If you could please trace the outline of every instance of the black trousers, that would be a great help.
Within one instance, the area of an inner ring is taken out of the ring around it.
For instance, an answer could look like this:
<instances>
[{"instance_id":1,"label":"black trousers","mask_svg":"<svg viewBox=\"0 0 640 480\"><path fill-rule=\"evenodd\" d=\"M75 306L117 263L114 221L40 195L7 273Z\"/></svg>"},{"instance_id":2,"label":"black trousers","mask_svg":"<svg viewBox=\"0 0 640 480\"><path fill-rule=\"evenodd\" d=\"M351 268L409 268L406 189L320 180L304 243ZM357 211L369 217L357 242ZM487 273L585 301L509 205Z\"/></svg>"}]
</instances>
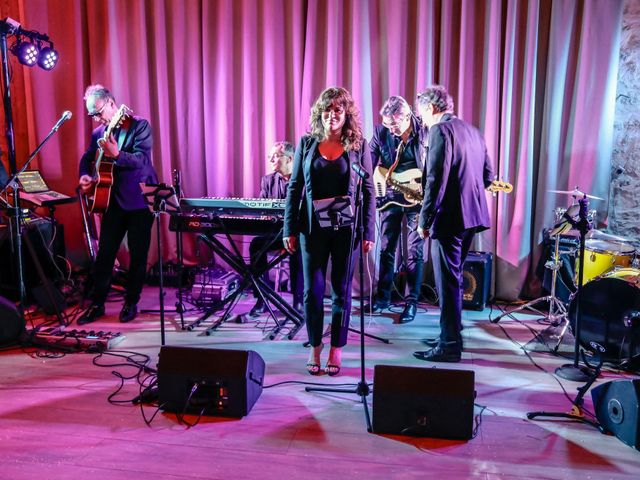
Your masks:
<instances>
[{"instance_id":1,"label":"black trousers","mask_svg":"<svg viewBox=\"0 0 640 480\"><path fill-rule=\"evenodd\" d=\"M463 266L476 231L474 227L456 235L440 236L432 240L431 254L437 291L439 298L439 306L441 310L440 319L440 342L452 349L462 349L462 339L461 335L462 327L461 315L463 290Z\"/></svg>"},{"instance_id":2,"label":"black trousers","mask_svg":"<svg viewBox=\"0 0 640 480\"><path fill-rule=\"evenodd\" d=\"M318 347L322 342L322 338L324 322L324 294L326 286L326 275L329 262L331 262L331 290L332 296L331 347L341 347L346 346L351 308L351 291L353 266L357 258L359 242L355 241L351 265L348 264L349 253L351 242L351 228L344 227L336 230L332 228L314 228L312 235L300 234L300 245L304 277L304 311L309 341L312 347Z\"/></svg>"},{"instance_id":3,"label":"black trousers","mask_svg":"<svg viewBox=\"0 0 640 480\"><path fill-rule=\"evenodd\" d=\"M281 237L275 238L272 236L255 236L250 243L250 259L253 269L258 270L264 270L268 264L267 253L271 252L283 250L284 246ZM298 304L303 302L303 280L300 250L289 257L289 277L291 292L293 296L293 305ZM264 271L263 280L269 284L269 271ZM254 295L257 299L259 295L254 286Z\"/></svg>"},{"instance_id":4,"label":"black trousers","mask_svg":"<svg viewBox=\"0 0 640 480\"><path fill-rule=\"evenodd\" d=\"M147 260L151 237L151 233L154 217L147 208L130 211L123 210L116 201L112 200L102 219L98 253L93 269L93 291L91 295L92 301L97 304L103 304L106 300L111 282L111 278L116 256L123 238L127 234L130 253L130 262L125 299L126 303L138 303L146 276Z\"/></svg>"},{"instance_id":5,"label":"black trousers","mask_svg":"<svg viewBox=\"0 0 640 480\"><path fill-rule=\"evenodd\" d=\"M394 269L397 249L401 234L403 217L407 217L408 233L407 243L408 251L403 259L406 263L408 290L407 302L417 302L420 294L423 272L423 252L424 240L419 237L417 231L420 207L402 207L393 205L380 212L380 240L381 244L379 274L377 290L377 299L388 302L391 298L391 290L394 278Z\"/></svg>"}]
</instances>

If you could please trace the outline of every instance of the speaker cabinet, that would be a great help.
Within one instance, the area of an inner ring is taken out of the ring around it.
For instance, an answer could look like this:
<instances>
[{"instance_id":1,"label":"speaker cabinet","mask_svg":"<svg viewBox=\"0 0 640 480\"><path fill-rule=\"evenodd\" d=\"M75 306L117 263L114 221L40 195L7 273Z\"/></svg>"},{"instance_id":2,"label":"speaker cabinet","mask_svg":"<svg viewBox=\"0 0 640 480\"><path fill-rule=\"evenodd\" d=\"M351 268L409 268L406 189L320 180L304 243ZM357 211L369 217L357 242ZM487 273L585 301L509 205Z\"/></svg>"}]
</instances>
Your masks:
<instances>
[{"instance_id":1,"label":"speaker cabinet","mask_svg":"<svg viewBox=\"0 0 640 480\"><path fill-rule=\"evenodd\" d=\"M488 252L469 252L463 268L463 308L477 310L483 310L488 302L491 284L492 266L492 254Z\"/></svg>"},{"instance_id":2,"label":"speaker cabinet","mask_svg":"<svg viewBox=\"0 0 640 480\"><path fill-rule=\"evenodd\" d=\"M373 408L373 431L379 433L466 440L472 438L474 401L474 371L377 365L374 368Z\"/></svg>"},{"instance_id":3,"label":"speaker cabinet","mask_svg":"<svg viewBox=\"0 0 640 480\"><path fill-rule=\"evenodd\" d=\"M13 303L2 297L0 297L0 346L10 345L16 342L25 330L25 321Z\"/></svg>"},{"instance_id":4,"label":"speaker cabinet","mask_svg":"<svg viewBox=\"0 0 640 480\"><path fill-rule=\"evenodd\" d=\"M259 397L262 391L265 368L265 361L255 351L229 350L171 346L164 346L160 349L157 378L160 408L166 411L180 413L189 413L218 416L241 417L248 414Z\"/></svg>"},{"instance_id":5,"label":"speaker cabinet","mask_svg":"<svg viewBox=\"0 0 640 480\"><path fill-rule=\"evenodd\" d=\"M596 417L599 423L624 443L640 451L640 409L639 405L640 393L640 380L615 380L595 387L591 391Z\"/></svg>"}]
</instances>

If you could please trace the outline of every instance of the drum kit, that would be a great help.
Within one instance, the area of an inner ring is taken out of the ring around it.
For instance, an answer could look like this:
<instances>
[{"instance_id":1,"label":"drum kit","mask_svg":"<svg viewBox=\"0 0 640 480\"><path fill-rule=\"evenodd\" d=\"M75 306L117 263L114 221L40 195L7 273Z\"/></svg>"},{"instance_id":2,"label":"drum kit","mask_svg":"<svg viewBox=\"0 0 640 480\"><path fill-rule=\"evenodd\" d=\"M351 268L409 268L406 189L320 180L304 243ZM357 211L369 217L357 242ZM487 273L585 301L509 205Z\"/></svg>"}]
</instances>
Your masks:
<instances>
[{"instance_id":1,"label":"drum kit","mask_svg":"<svg viewBox=\"0 0 640 480\"><path fill-rule=\"evenodd\" d=\"M555 223L549 234L555 241L553 258L544 265L552 271L550 295L533 300L510 312L531 310L547 318L558 333L554 353L559 348L568 327L578 339L582 347L592 351L594 342L604 348L604 352L600 353L602 360L633 371L640 366L640 271L639 266L640 254L633 245L630 239L590 228L595 222L596 210L588 210L588 199L603 200L575 189L571 191L550 190L551 193L572 195L573 201L569 207L555 209ZM571 236L580 237L584 233L584 255L577 255L574 280L579 292L571 296L567 305L556 296L556 280L561 264L559 252L559 241L561 237ZM545 315L534 307L543 301L548 302L549 308ZM585 225L580 225L581 207ZM576 355L579 346L576 342ZM497 317L495 323L502 317Z\"/></svg>"}]
</instances>

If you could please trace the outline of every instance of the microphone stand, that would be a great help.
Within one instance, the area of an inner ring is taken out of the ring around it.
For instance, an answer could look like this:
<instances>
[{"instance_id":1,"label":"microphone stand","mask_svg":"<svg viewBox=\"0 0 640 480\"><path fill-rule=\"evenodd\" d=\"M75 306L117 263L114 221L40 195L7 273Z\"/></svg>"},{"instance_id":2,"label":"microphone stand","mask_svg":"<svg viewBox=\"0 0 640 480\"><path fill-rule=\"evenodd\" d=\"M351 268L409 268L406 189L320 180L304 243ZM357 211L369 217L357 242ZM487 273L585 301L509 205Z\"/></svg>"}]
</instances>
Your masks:
<instances>
[{"instance_id":1,"label":"microphone stand","mask_svg":"<svg viewBox=\"0 0 640 480\"><path fill-rule=\"evenodd\" d=\"M13 243L15 247L18 282L20 308L20 313L24 315L24 306L26 299L26 294L24 280L24 264L22 248L22 227L23 221L22 210L20 207L20 186L18 176L27 169L31 162L49 140L54 133L56 133L61 124L59 121L30 155L24 164L19 170L15 171L15 150L13 150L13 168L14 172L9 179L7 183L0 191L0 197L7 189L12 188L13 206L8 207L9 215L13 219L15 227L13 230ZM45 289L53 306L56 303L52 293L49 288ZM10 151L16 147L13 144L13 135L11 132L11 142ZM64 323L56 307L57 316L61 324L65 324ZM5 85L5 91L9 88ZM11 130L13 130L11 122Z\"/></svg>"},{"instance_id":2,"label":"microphone stand","mask_svg":"<svg viewBox=\"0 0 640 480\"><path fill-rule=\"evenodd\" d=\"M352 275L352 255L354 250L356 234L356 228L359 235L360 252L358 264L359 268L360 294L360 304L362 304L364 297L364 290L362 287L364 283L364 223L362 209L363 205L362 188L362 182L369 174L361 167L355 168L356 164L352 164L353 170L357 173L358 177L355 200L356 222L352 230L351 241L351 247L349 253L349 279ZM350 393L355 394L359 396L363 405L365 415L365 419L368 432L372 432L372 425L367 402L367 397L370 393L370 388L366 380L365 369L365 345L364 341L365 337L364 324L365 326L364 309L360 307L360 380L355 389L340 389L328 387L305 387L305 392L319 391L317 392ZM352 313L345 310L343 313L343 326L347 323L348 316Z\"/></svg>"}]
</instances>

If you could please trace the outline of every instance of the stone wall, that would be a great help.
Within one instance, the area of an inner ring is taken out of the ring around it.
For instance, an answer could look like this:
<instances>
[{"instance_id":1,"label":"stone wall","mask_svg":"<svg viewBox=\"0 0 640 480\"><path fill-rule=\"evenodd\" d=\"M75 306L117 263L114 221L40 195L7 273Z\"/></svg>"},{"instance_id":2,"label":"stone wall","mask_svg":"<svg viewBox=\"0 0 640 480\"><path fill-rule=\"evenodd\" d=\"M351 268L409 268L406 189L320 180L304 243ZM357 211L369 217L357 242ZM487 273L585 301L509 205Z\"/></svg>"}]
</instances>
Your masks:
<instances>
[{"instance_id":1,"label":"stone wall","mask_svg":"<svg viewBox=\"0 0 640 480\"><path fill-rule=\"evenodd\" d=\"M611 187L609 207L609 229L612 233L630 238L636 247L640 249L640 2L636 0L626 0L623 18L614 129L614 148L611 166Z\"/></svg>"}]
</instances>

